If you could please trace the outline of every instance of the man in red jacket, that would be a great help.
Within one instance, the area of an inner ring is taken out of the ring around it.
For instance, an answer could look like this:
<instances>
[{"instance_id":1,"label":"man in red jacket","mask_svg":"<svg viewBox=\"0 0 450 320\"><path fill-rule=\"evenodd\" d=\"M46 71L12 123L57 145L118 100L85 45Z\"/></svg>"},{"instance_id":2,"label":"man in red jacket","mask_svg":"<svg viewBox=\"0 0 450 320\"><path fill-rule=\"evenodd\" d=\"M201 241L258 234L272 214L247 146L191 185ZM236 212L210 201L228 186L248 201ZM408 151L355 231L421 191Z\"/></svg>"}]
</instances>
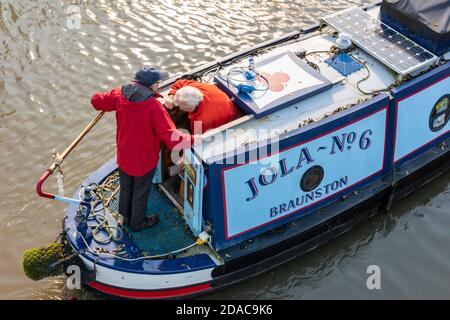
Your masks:
<instances>
[{"instance_id":1,"label":"man in red jacket","mask_svg":"<svg viewBox=\"0 0 450 320\"><path fill-rule=\"evenodd\" d=\"M151 184L159 158L161 140L171 149L179 149L189 147L192 143L192 137L177 130L167 111L156 98L161 97L157 92L160 82L168 78L168 73L152 67L143 67L136 73L135 78L132 82L109 92L99 92L94 94L91 99L91 103L96 110L103 111L115 111L117 129L116 133L117 153L117 162L119 169L120 188L119 207L119 212L124 218L124 224L129 224L134 231L138 231L156 224L159 220L158 215L146 216L147 205Z\"/></svg>"},{"instance_id":2,"label":"man in red jacket","mask_svg":"<svg viewBox=\"0 0 450 320\"><path fill-rule=\"evenodd\" d=\"M203 133L210 129L216 128L238 118L240 114L238 109L226 94L215 85L189 80L177 80L172 86L170 91L168 97L165 97L165 105L168 109L172 109L175 104L181 110L188 113L188 117L190 124L191 133L194 133L195 122L201 124L201 133ZM195 132L196 134L200 132Z\"/></svg>"}]
</instances>

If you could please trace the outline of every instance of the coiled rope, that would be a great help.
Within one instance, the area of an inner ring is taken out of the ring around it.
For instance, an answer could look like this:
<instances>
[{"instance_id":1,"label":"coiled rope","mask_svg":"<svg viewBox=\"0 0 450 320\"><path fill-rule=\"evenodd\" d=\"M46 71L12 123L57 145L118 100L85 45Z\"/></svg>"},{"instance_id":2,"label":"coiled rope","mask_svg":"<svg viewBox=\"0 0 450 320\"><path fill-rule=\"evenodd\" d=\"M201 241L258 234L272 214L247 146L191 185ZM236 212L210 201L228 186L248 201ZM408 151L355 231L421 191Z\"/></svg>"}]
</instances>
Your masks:
<instances>
[{"instance_id":1,"label":"coiled rope","mask_svg":"<svg viewBox=\"0 0 450 320\"><path fill-rule=\"evenodd\" d=\"M98 225L92 230L92 234L95 241L101 244L105 244L111 241L119 242L123 237L124 231L119 225L115 226L111 224L108 216L113 217L116 221L120 221L122 218L116 209L113 213L109 208L109 205L120 189L120 185L118 182L119 176L118 172L114 172L113 174L109 175L105 181L101 184L93 183L89 185L94 187L94 192L99 200L93 207L94 208L88 218L93 218L97 221ZM193 243L187 246L167 253L156 255L146 255L136 258L128 258L117 255L121 252L112 253L96 250L90 247L85 238L82 234L79 234L89 252L99 257L111 258L118 259L123 261L132 262L149 259L163 258L172 255L174 255L187 250L197 245L201 245L207 242L200 239L198 239ZM100 237L97 235L101 232L106 233L106 237ZM119 236L115 236L114 231L115 230L119 231ZM83 189L85 188L81 188L79 194L80 200ZM95 208L100 205L102 207L95 209ZM105 196L108 192L109 196Z\"/></svg>"},{"instance_id":2,"label":"coiled rope","mask_svg":"<svg viewBox=\"0 0 450 320\"><path fill-rule=\"evenodd\" d=\"M88 215L87 219L92 218L98 223L92 231L93 238L97 243L106 244L112 241L119 242L123 237L124 230L118 225L113 225L108 217L111 216L117 221L119 221L119 216L118 212L114 213L109 210L108 206L111 200L112 200L119 190L119 184L115 187L112 185L118 180L118 173L114 173L107 178L101 185L94 183L89 184L89 186L93 186L95 194L98 200L93 206L92 212ZM108 198L105 195L105 190L112 191ZM79 198L82 199L81 195L84 189L80 187ZM106 236L99 237L100 233L106 234ZM96 209L99 205L101 207Z\"/></svg>"}]
</instances>

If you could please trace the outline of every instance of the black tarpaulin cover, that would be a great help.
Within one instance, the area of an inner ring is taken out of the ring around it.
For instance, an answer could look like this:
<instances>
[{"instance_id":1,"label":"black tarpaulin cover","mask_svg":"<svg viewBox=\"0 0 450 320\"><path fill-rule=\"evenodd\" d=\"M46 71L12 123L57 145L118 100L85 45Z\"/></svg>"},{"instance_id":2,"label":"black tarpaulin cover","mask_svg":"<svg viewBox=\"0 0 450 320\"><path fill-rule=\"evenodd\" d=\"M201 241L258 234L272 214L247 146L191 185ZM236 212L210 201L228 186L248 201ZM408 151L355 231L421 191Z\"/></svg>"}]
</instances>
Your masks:
<instances>
[{"instance_id":1,"label":"black tarpaulin cover","mask_svg":"<svg viewBox=\"0 0 450 320\"><path fill-rule=\"evenodd\" d=\"M437 55L442 55L450 49L450 0L383 0L380 9L382 21L398 31L404 34L416 42Z\"/></svg>"}]
</instances>

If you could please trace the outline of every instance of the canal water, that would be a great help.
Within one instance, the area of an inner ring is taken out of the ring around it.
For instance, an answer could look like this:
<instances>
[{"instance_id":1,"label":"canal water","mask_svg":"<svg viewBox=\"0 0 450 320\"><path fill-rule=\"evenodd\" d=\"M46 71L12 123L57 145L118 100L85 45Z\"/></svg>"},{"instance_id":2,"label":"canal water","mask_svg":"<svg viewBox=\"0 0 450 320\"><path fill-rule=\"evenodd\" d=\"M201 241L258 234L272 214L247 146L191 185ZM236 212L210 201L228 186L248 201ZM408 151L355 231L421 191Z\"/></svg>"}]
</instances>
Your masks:
<instances>
[{"instance_id":1,"label":"canal water","mask_svg":"<svg viewBox=\"0 0 450 320\"><path fill-rule=\"evenodd\" d=\"M67 290L64 276L36 282L27 279L22 270L22 253L26 248L40 246L54 241L59 232L65 206L59 203L38 198L34 191L36 181L50 163L53 148L61 151L96 114L89 104L90 95L97 90L106 90L119 85L130 79L141 64L152 64L165 68L172 74L179 73L315 22L322 16L350 6L368 3L361 0L155 0L148 1L128 0L109 1L105 0L62 1L52 0L0 0L0 277L0 299L102 299L100 295L84 290ZM244 283L205 297L215 299L326 299L450 298L450 174L447 173L430 185L395 205L391 212L358 226L345 235L287 264ZM63 165L65 194L71 195L75 187L92 171L115 155L115 124L113 115L107 114ZM367 267L377 265L381 272L381 290L369 290L366 285ZM48 187L57 193L56 180L52 179Z\"/></svg>"}]
</instances>

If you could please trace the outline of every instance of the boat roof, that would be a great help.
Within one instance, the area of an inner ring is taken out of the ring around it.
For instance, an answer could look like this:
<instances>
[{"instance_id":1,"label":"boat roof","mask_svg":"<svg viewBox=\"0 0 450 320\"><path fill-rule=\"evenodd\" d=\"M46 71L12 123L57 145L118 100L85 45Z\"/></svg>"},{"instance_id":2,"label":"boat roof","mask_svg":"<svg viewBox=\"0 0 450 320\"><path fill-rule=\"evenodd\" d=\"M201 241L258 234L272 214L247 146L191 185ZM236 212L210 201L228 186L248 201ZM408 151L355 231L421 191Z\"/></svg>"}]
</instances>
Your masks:
<instances>
[{"instance_id":1,"label":"boat roof","mask_svg":"<svg viewBox=\"0 0 450 320\"><path fill-rule=\"evenodd\" d=\"M295 54L306 50L308 54L308 60L319 66L320 74L333 84L331 88L303 100L285 105L284 107L257 119L252 113L242 117L221 127L211 130L203 134L203 141L194 147L196 154L207 164L220 161L231 155L239 154L248 148L257 147L259 143L264 143L281 135L320 120L327 116L350 107L373 97L372 92L389 88L397 79L397 74L382 63L357 46L352 52L353 56L365 63L371 75L363 81L368 75L367 69L362 68L344 77L344 76L324 61L331 56L327 53L336 45L336 30L326 27L304 35L304 36L273 47L254 57L255 65L270 58L291 52ZM227 74L231 68L248 66L248 57L225 67L220 71L222 75ZM372 16L377 18L379 14L379 7L375 6L366 11Z\"/></svg>"},{"instance_id":2,"label":"boat roof","mask_svg":"<svg viewBox=\"0 0 450 320\"><path fill-rule=\"evenodd\" d=\"M305 51L318 53L309 55L308 60L317 64L320 70L320 74L334 84L330 89L298 102L293 103L279 110L258 119L249 116L206 133L203 142L194 148L197 154L208 164L224 158L229 154L235 153L253 144L263 142L306 125L311 122L318 121L328 115L333 113L339 108L345 108L373 97L358 91L356 83L367 76L367 71L363 68L351 74L344 78L338 71L328 65L325 61L330 56L318 52L329 51L336 43L336 37L332 29L327 28L306 35L297 40L278 46L267 52L254 57L256 63L287 52L295 53ZM370 71L370 77L360 84L360 88L367 92L381 89L385 89L395 81L396 74L363 50L357 48L351 53L360 60L367 62L367 66ZM376 7L367 12L376 17L380 7ZM238 63L229 66L223 70L224 75L229 69L239 65ZM244 60L240 63L244 65L248 62Z\"/></svg>"}]
</instances>

